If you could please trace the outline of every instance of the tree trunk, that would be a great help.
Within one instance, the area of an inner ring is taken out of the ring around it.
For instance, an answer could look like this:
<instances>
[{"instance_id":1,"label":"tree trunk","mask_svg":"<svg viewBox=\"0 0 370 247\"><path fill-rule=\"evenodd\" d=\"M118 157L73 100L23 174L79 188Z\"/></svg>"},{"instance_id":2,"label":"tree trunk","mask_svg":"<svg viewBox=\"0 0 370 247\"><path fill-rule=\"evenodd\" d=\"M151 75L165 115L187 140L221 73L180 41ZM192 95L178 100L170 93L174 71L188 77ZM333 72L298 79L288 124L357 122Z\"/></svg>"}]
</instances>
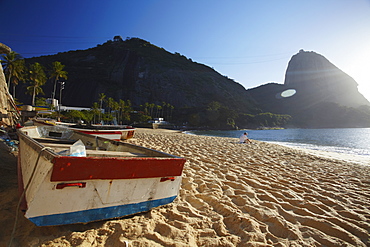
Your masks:
<instances>
[{"instance_id":1,"label":"tree trunk","mask_svg":"<svg viewBox=\"0 0 370 247\"><path fill-rule=\"evenodd\" d=\"M35 104L35 96L36 92L36 88L35 86L33 90L32 101L32 106L36 105Z\"/></svg>"},{"instance_id":2,"label":"tree trunk","mask_svg":"<svg viewBox=\"0 0 370 247\"><path fill-rule=\"evenodd\" d=\"M13 95L13 99L17 98L15 97L16 93L15 95L16 90L16 86L17 85L13 84L13 93L12 91Z\"/></svg>"},{"instance_id":3,"label":"tree trunk","mask_svg":"<svg viewBox=\"0 0 370 247\"><path fill-rule=\"evenodd\" d=\"M11 84L10 82L11 80L10 81L11 77L12 72L10 68L8 71L9 71L7 85L8 93L10 89L10 84Z\"/></svg>"},{"instance_id":4,"label":"tree trunk","mask_svg":"<svg viewBox=\"0 0 370 247\"><path fill-rule=\"evenodd\" d=\"M55 79L54 84L54 86L52 94L52 98L54 101L56 88L57 79Z\"/></svg>"}]
</instances>

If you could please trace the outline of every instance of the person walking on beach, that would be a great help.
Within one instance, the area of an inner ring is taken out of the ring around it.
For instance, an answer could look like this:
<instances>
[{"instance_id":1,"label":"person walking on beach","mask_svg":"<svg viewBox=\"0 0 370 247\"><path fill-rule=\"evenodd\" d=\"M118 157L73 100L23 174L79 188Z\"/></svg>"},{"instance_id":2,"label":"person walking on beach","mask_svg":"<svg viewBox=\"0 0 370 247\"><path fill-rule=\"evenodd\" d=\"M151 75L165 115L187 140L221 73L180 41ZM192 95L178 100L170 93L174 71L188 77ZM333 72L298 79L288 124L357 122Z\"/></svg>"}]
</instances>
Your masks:
<instances>
[{"instance_id":1,"label":"person walking on beach","mask_svg":"<svg viewBox=\"0 0 370 247\"><path fill-rule=\"evenodd\" d=\"M239 139L239 143L252 143L250 139L248 137L248 133L245 132L245 133L241 135Z\"/></svg>"}]
</instances>

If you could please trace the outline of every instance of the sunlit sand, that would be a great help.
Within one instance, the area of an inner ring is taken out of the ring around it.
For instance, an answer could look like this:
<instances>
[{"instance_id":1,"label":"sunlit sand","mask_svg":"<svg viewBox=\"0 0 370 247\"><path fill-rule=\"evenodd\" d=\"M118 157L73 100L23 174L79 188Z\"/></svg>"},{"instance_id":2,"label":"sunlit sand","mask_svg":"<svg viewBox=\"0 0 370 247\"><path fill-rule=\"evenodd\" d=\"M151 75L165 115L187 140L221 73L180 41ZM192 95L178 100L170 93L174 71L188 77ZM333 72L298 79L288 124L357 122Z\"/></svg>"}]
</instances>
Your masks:
<instances>
[{"instance_id":1,"label":"sunlit sand","mask_svg":"<svg viewBox=\"0 0 370 247\"><path fill-rule=\"evenodd\" d=\"M24 246L370 246L370 166L352 163L340 158L317 156L305 151L257 141L252 144L238 144L238 139L189 135L173 131L138 129L135 137L128 142L185 157L187 161L184 169L182 185L179 196L174 203L128 218L78 225L38 228L23 218L19 221L16 242ZM7 223L11 222L9 212L6 217ZM6 208L7 212L14 209Z\"/></svg>"}]
</instances>

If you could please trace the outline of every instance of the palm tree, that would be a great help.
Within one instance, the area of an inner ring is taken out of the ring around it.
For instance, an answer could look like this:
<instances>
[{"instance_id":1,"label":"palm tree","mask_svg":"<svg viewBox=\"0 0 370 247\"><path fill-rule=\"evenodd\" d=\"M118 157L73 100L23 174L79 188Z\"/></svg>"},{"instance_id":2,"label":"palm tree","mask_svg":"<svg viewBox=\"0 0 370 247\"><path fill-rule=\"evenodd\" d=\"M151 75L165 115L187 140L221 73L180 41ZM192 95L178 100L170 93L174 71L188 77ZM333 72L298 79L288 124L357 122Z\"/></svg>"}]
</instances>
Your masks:
<instances>
[{"instance_id":1,"label":"palm tree","mask_svg":"<svg viewBox=\"0 0 370 247\"><path fill-rule=\"evenodd\" d=\"M16 60L13 64L13 68L10 77L10 81L13 86L12 95L13 93L13 98L16 98L16 87L19 83L20 81L24 81L25 63L24 59L18 59L20 60Z\"/></svg>"},{"instance_id":2,"label":"palm tree","mask_svg":"<svg viewBox=\"0 0 370 247\"><path fill-rule=\"evenodd\" d=\"M114 101L115 102L113 98L111 97L109 97L107 101L107 105L109 109L109 113L111 113L114 105Z\"/></svg>"},{"instance_id":3,"label":"palm tree","mask_svg":"<svg viewBox=\"0 0 370 247\"><path fill-rule=\"evenodd\" d=\"M17 53L13 51L11 51L11 52L5 55L2 55L2 59L1 61L4 67L4 71L6 76L7 76L7 87L9 91L10 85L10 84L14 69L16 61L22 59L22 57Z\"/></svg>"},{"instance_id":4,"label":"palm tree","mask_svg":"<svg viewBox=\"0 0 370 247\"><path fill-rule=\"evenodd\" d=\"M118 102L114 101L113 100L112 107L113 112L114 110L114 115L116 119L117 122L119 122L119 109L120 107Z\"/></svg>"},{"instance_id":5,"label":"palm tree","mask_svg":"<svg viewBox=\"0 0 370 247\"><path fill-rule=\"evenodd\" d=\"M104 93L100 93L99 95L99 99L98 99L100 102L100 109L99 118L99 122L101 122L101 113L103 105L103 101L105 100L106 96Z\"/></svg>"},{"instance_id":6,"label":"palm tree","mask_svg":"<svg viewBox=\"0 0 370 247\"><path fill-rule=\"evenodd\" d=\"M69 73L63 70L65 66L61 62L57 61L56 61L52 63L52 69L50 79L54 78L54 85L51 98L54 100L55 96L56 87L57 81L61 78L67 79L67 74Z\"/></svg>"},{"instance_id":7,"label":"palm tree","mask_svg":"<svg viewBox=\"0 0 370 247\"><path fill-rule=\"evenodd\" d=\"M120 99L118 103L119 116L119 120L121 120L122 121L126 106L126 104L124 100Z\"/></svg>"},{"instance_id":8,"label":"palm tree","mask_svg":"<svg viewBox=\"0 0 370 247\"><path fill-rule=\"evenodd\" d=\"M150 111L150 115L153 119L153 110L155 106L154 102L153 104L152 102L150 105L149 103Z\"/></svg>"},{"instance_id":9,"label":"palm tree","mask_svg":"<svg viewBox=\"0 0 370 247\"><path fill-rule=\"evenodd\" d=\"M29 78L30 84L27 88L28 93L32 95L32 105L36 104L35 103L35 96L39 94L44 94L43 90L42 90L41 86L44 85L47 79L46 75L43 68L40 64L36 62L36 63L30 65L29 74Z\"/></svg>"},{"instance_id":10,"label":"palm tree","mask_svg":"<svg viewBox=\"0 0 370 247\"><path fill-rule=\"evenodd\" d=\"M132 104L130 100L127 100L124 108L124 120L126 121L130 121L131 119L130 113L132 112Z\"/></svg>"},{"instance_id":11,"label":"palm tree","mask_svg":"<svg viewBox=\"0 0 370 247\"><path fill-rule=\"evenodd\" d=\"M149 111L150 105L147 101L144 106L145 107L144 110L145 114L148 115L149 115Z\"/></svg>"},{"instance_id":12,"label":"palm tree","mask_svg":"<svg viewBox=\"0 0 370 247\"><path fill-rule=\"evenodd\" d=\"M96 115L97 115L102 112L99 110L99 104L98 102L94 102L91 109L92 112L94 117L94 123L96 123Z\"/></svg>"},{"instance_id":13,"label":"palm tree","mask_svg":"<svg viewBox=\"0 0 370 247\"><path fill-rule=\"evenodd\" d=\"M169 120L172 120L172 111L173 113L174 106L169 104L170 109L171 111L170 110L170 115Z\"/></svg>"},{"instance_id":14,"label":"palm tree","mask_svg":"<svg viewBox=\"0 0 370 247\"><path fill-rule=\"evenodd\" d=\"M158 105L154 106L156 107L156 116L157 118L161 117L160 114L160 112L162 108L162 106Z\"/></svg>"}]
</instances>

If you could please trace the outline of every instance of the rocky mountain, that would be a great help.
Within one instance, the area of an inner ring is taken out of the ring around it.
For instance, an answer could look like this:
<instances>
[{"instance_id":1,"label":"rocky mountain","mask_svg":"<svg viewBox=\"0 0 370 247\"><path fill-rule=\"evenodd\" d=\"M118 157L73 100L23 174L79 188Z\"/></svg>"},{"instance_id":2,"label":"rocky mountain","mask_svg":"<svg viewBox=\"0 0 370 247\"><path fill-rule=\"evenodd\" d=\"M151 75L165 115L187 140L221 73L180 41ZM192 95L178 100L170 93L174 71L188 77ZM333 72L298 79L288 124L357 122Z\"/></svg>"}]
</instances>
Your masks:
<instances>
[{"instance_id":1,"label":"rocky mountain","mask_svg":"<svg viewBox=\"0 0 370 247\"><path fill-rule=\"evenodd\" d=\"M357 88L358 85L355 80L336 67L323 56L314 52L309 52L300 50L299 53L293 56L290 61L286 72L284 85L287 87L297 88L297 95L309 95L315 102L333 102L343 106L356 107L363 105L370 105L370 104L362 94L360 94Z\"/></svg>"},{"instance_id":2,"label":"rocky mountain","mask_svg":"<svg viewBox=\"0 0 370 247\"><path fill-rule=\"evenodd\" d=\"M370 126L370 103L357 91L357 83L350 77L336 67L324 57L314 52L306 52L302 50L290 60L287 70L284 84L271 83L247 90L238 83L220 74L208 66L194 62L178 53L173 54L146 41L138 38L133 38L125 40L116 39L86 50L71 51L49 56L45 56L26 59L26 64L37 62L46 67L50 66L54 61L58 61L65 65L68 76L62 96L63 105L90 107L93 103L98 101L98 95L102 93L117 100L121 99L131 101L133 106L137 107L148 102L160 105L164 102L171 104L176 108L176 118L182 121L188 121L199 126L212 125L217 128L234 125L242 128L255 127L261 125L273 126L286 125L287 117L282 115L289 115L293 118L289 126L296 127L353 127ZM29 104L30 96L25 95L25 84L22 89L17 89L18 100ZM50 97L53 84L50 80L43 88L46 97Z\"/></svg>"},{"instance_id":3,"label":"rocky mountain","mask_svg":"<svg viewBox=\"0 0 370 247\"><path fill-rule=\"evenodd\" d=\"M298 54L294 55L289 62L288 67L286 71L284 84L270 83L248 90L251 96L262 110L275 113L293 115L295 126L304 127L341 127L350 126L355 127L368 126L370 119L369 111L370 107L369 101L358 91L356 82L349 76L335 66L323 56L314 52L309 52L300 50Z\"/></svg>"},{"instance_id":4,"label":"rocky mountain","mask_svg":"<svg viewBox=\"0 0 370 247\"><path fill-rule=\"evenodd\" d=\"M131 100L132 104L137 106L147 102L156 104L169 103L177 108L203 108L213 101L218 101L230 108L240 110L245 109L249 110L255 107L245 90L241 85L221 75L209 67L192 61L178 53L172 54L143 40L136 38L132 38L125 41L120 40L109 41L104 44L87 50L73 51L46 56L27 59L27 63L39 62L45 66L51 65L52 61L59 61L65 65L65 70L69 74L62 95L62 103L65 105L91 107L92 103L98 101L98 94L103 93L115 99ZM47 97L51 95L52 83L48 83L43 87ZM26 98L20 99L26 101Z\"/></svg>"}]
</instances>

